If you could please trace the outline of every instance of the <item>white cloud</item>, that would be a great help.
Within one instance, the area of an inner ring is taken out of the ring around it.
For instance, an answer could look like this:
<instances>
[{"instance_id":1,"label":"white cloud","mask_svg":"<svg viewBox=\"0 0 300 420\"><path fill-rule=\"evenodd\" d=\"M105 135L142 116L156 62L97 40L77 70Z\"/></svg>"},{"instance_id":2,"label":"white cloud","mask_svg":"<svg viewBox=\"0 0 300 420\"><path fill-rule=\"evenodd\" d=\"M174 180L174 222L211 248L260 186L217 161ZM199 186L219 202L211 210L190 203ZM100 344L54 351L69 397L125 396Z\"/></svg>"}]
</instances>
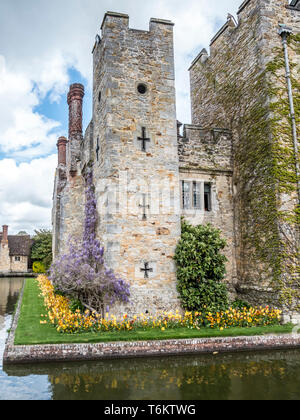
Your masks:
<instances>
[{"instance_id":1,"label":"white cloud","mask_svg":"<svg viewBox=\"0 0 300 420\"><path fill-rule=\"evenodd\" d=\"M28 156L28 151L30 151L29 157L39 156L48 154L52 151L55 144L56 136L50 133L53 129L57 129L60 125L59 122L48 119L44 116L34 112L34 107L39 104L39 93L33 89L33 82L24 75L25 74L8 71L4 57L0 56L0 125L1 129L0 134L0 149L5 153L19 158Z\"/></svg>"},{"instance_id":2,"label":"white cloud","mask_svg":"<svg viewBox=\"0 0 300 420\"><path fill-rule=\"evenodd\" d=\"M45 228L50 227L51 221L51 217L52 193L55 169L57 162L57 155L52 155L46 158L33 160L29 163L23 163L19 165L12 159L4 159L0 161L0 225L7 224L11 227L12 233L17 233L21 230L26 230L31 233L37 228Z\"/></svg>"},{"instance_id":3,"label":"white cloud","mask_svg":"<svg viewBox=\"0 0 300 420\"><path fill-rule=\"evenodd\" d=\"M208 48L209 42L216 30L216 22L226 22L227 12L235 13L242 0L174 0L154 0L150 1L128 0L64 0L40 1L32 0L1 0L0 31L5 35L0 38L0 51L7 58L13 69L21 69L26 76L37 83L41 94L51 90L53 100L58 100L60 95L66 91L68 80L66 74L68 66L75 66L91 84L92 70L92 58L91 53L96 33L100 31L100 26L104 13L108 10L123 12L129 14L131 27L135 28L148 29L150 17L159 17L173 20L175 24L175 43L177 78L179 119L185 120L186 112L183 107L190 108L184 97L189 94L189 88L188 67L198 50L204 46ZM9 33L9 43L5 41Z\"/></svg>"}]
</instances>

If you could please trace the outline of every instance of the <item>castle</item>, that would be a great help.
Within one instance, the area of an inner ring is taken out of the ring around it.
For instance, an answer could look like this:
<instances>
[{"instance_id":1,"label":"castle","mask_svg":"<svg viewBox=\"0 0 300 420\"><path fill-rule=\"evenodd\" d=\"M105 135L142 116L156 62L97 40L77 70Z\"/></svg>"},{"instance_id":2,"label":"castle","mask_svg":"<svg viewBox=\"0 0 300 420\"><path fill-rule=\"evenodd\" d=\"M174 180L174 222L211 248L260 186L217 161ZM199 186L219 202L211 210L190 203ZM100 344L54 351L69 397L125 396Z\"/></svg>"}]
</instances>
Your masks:
<instances>
[{"instance_id":1,"label":"castle","mask_svg":"<svg viewBox=\"0 0 300 420\"><path fill-rule=\"evenodd\" d=\"M133 314L180 309L176 286L176 269L173 257L181 232L181 215L194 224L209 223L220 229L227 242L227 282L230 293L254 304L273 304L283 307L287 318L300 311L299 258L299 220L300 182L297 133L299 129L300 0L244 0L238 11L238 22L232 15L211 41L210 53L203 49L190 66L192 113L192 124L181 126L176 117L173 33L173 24L170 20L151 19L149 31L130 29L128 15L111 12L105 14L101 28L102 36L97 35L93 51L93 119L82 135L82 105L85 88L80 84L72 84L68 95L69 115L69 135L58 139L58 165L55 178L53 213L53 256L67 251L70 236L82 238L85 204L85 174L92 165L98 212L97 236L104 245L106 264L131 284L131 305L115 307L115 312Z\"/></svg>"}]
</instances>

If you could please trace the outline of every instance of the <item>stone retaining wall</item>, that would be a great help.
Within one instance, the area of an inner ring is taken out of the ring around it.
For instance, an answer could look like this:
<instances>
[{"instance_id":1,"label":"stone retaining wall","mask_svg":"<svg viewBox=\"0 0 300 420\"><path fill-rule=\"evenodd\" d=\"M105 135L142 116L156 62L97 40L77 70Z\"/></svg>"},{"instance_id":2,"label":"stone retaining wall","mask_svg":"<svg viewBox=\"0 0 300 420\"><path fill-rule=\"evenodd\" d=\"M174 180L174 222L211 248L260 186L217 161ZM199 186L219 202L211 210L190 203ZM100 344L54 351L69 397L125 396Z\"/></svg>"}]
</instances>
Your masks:
<instances>
[{"instance_id":1,"label":"stone retaining wall","mask_svg":"<svg viewBox=\"0 0 300 420\"><path fill-rule=\"evenodd\" d=\"M95 360L119 358L163 356L194 354L202 354L246 351L273 350L300 348L300 335L289 335L278 335L247 337L237 337L215 338L176 340L154 341L128 342L121 342L89 344L47 345L23 346L18 346L8 345L5 350L3 364L18 364L46 362L62 362Z\"/></svg>"}]
</instances>

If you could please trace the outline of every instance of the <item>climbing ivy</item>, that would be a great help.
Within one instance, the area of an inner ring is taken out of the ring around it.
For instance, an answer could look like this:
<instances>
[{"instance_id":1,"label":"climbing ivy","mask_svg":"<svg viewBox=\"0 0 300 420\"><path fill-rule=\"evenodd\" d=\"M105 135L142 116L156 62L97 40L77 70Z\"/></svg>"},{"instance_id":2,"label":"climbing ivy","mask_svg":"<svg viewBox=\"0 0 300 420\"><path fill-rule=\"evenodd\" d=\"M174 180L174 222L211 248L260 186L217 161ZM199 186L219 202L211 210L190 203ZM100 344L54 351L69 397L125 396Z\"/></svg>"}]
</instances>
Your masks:
<instances>
[{"instance_id":1,"label":"climbing ivy","mask_svg":"<svg viewBox=\"0 0 300 420\"><path fill-rule=\"evenodd\" d=\"M261 284L265 288L271 287L276 294L281 305L289 309L299 309L300 290L299 269L299 207L294 205L297 195L297 183L295 167L295 157L293 145L289 104L285 76L285 64L282 48L274 49L271 60L263 72L259 59L246 69L245 64L249 62L247 46L255 40L250 37L245 39L239 38L238 44L224 42L218 49L222 51L222 59L218 59L218 52L214 52L214 60L209 60L201 70L204 74L206 81L205 97L200 98L206 108L211 107L215 116L211 124L232 129L234 142L233 149L235 169L234 176L237 192L234 205L238 216L236 222L236 241L239 247L240 257L238 263L239 274L243 283ZM300 101L300 82L296 77L295 64L291 59L291 68L293 72L292 81L297 122L299 127ZM300 35L292 35L289 40L289 51L299 55L300 43ZM254 36L257 31L258 21L251 23Z\"/></svg>"},{"instance_id":2,"label":"climbing ivy","mask_svg":"<svg viewBox=\"0 0 300 420\"><path fill-rule=\"evenodd\" d=\"M274 179L276 180L278 203L277 212L280 243L280 252L279 256L280 264L272 282L272 286L279 294L279 299L282 304L290 309L300 310L299 299L300 299L299 240L300 214L299 205L293 206L283 203L282 197L292 197L297 201L297 176L295 168L295 160L299 160L300 156L295 156L292 136L290 110L287 92L285 73L285 64L282 49L278 48L273 51L275 55L274 59L268 64L267 69L270 81L269 86L269 91L271 100L270 105L271 117L270 121L272 137L272 153L274 157L273 172ZM290 66L296 118L296 122L299 128L300 102L300 85L299 81L295 76L297 73L296 64L291 60ZM290 58L300 53L300 35L292 35L289 39Z\"/></svg>"}]
</instances>

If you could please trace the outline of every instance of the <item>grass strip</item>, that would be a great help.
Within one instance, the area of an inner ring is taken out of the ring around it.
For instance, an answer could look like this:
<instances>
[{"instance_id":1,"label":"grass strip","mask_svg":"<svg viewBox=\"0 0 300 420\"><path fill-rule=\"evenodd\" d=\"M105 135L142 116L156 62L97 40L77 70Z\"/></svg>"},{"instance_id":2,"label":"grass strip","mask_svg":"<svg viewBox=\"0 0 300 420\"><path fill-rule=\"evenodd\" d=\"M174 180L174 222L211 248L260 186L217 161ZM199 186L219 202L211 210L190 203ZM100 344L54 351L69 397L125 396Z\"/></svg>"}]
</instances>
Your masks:
<instances>
[{"instance_id":1,"label":"grass strip","mask_svg":"<svg viewBox=\"0 0 300 420\"><path fill-rule=\"evenodd\" d=\"M47 313L43 299L40 295L40 291L36 279L27 279L26 281L19 320L15 335L15 345L69 344L110 342L121 341L141 341L156 340L179 339L205 338L216 337L253 336L258 335L291 333L293 328L292 324L262 327L240 328L235 327L221 331L215 329L203 328L198 330L180 327L175 329L169 329L162 331L157 329L141 330L137 331L105 332L73 334L59 333L51 324L39 324L42 319L41 315Z\"/></svg>"}]
</instances>

